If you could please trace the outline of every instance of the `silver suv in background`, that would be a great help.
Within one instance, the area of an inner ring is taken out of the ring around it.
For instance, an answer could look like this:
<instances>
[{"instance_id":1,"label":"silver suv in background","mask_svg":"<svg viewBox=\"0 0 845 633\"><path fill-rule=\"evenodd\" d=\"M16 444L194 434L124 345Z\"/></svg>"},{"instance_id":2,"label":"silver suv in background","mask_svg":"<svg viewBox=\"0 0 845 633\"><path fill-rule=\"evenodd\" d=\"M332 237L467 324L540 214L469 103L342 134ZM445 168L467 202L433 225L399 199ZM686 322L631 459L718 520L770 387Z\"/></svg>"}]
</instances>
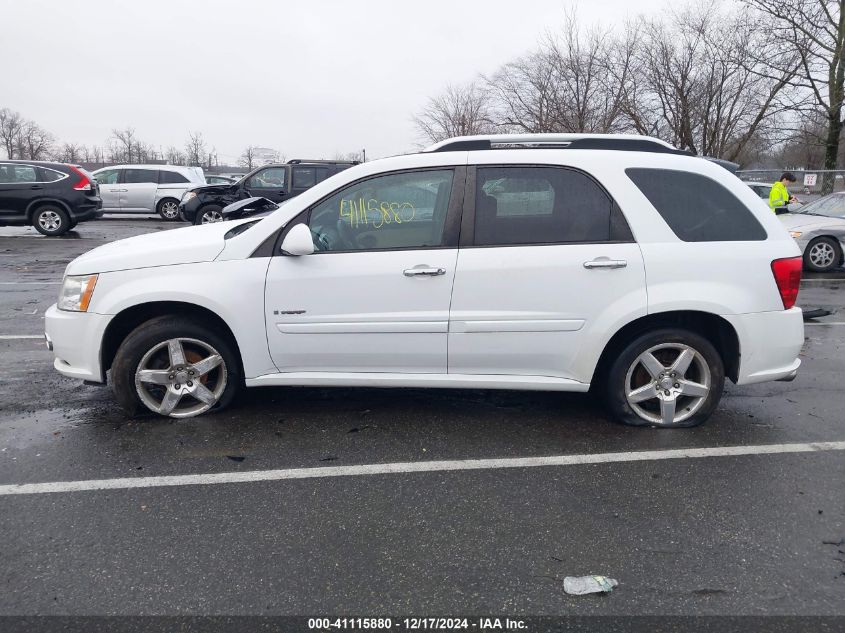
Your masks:
<instances>
[{"instance_id":1,"label":"silver suv in background","mask_svg":"<svg viewBox=\"0 0 845 633\"><path fill-rule=\"evenodd\" d=\"M167 165L117 165L94 171L93 175L99 184L104 213L157 213L167 221L179 220L178 204L182 196L189 187L207 184L201 167L187 167Z\"/></svg>"}]
</instances>

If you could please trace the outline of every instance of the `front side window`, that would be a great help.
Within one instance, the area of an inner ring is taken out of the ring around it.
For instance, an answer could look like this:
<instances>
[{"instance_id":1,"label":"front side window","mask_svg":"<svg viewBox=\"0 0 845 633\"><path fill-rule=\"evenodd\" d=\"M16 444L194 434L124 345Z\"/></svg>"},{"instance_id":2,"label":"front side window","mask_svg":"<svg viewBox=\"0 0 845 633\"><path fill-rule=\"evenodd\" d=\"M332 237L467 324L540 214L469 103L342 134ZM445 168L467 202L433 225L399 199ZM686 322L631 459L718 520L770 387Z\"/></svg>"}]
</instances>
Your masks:
<instances>
[{"instance_id":1,"label":"front side window","mask_svg":"<svg viewBox=\"0 0 845 633\"><path fill-rule=\"evenodd\" d=\"M696 173L676 170L647 168L629 168L625 172L654 207L676 236L683 241L690 242L725 241L759 241L768 238L765 230L750 210L724 186L708 177Z\"/></svg>"},{"instance_id":2,"label":"front side window","mask_svg":"<svg viewBox=\"0 0 845 633\"><path fill-rule=\"evenodd\" d=\"M128 168L124 170L123 183L128 184L136 184L149 183L156 184L158 181L158 170L142 169L136 169Z\"/></svg>"},{"instance_id":3,"label":"front side window","mask_svg":"<svg viewBox=\"0 0 845 633\"><path fill-rule=\"evenodd\" d=\"M309 224L317 251L353 251L437 247L443 244L444 229L452 186L453 170L434 170L381 176L357 183L321 202L311 210Z\"/></svg>"},{"instance_id":4,"label":"front side window","mask_svg":"<svg viewBox=\"0 0 845 633\"><path fill-rule=\"evenodd\" d=\"M480 167L477 171L475 199L475 222L474 245L516 245L616 241L631 239L624 219L606 192L592 179L584 173L570 169L553 167Z\"/></svg>"},{"instance_id":5,"label":"front side window","mask_svg":"<svg viewBox=\"0 0 845 633\"><path fill-rule=\"evenodd\" d=\"M279 189L285 187L286 179L286 168L282 167L272 167L260 171L250 177L247 183L247 187L251 189Z\"/></svg>"},{"instance_id":6,"label":"front side window","mask_svg":"<svg viewBox=\"0 0 845 633\"><path fill-rule=\"evenodd\" d=\"M115 169L105 170L97 173L95 177L96 181L101 185L113 185L118 183L119 170Z\"/></svg>"}]
</instances>

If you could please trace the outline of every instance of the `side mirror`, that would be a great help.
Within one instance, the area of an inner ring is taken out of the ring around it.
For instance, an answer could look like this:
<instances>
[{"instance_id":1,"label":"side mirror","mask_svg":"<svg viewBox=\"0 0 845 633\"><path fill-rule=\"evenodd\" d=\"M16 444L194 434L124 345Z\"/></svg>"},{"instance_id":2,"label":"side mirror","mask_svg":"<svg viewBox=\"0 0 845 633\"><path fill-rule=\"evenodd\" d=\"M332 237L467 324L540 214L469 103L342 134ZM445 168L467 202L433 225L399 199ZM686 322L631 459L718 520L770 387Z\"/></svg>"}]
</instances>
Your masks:
<instances>
[{"instance_id":1,"label":"side mirror","mask_svg":"<svg viewBox=\"0 0 845 633\"><path fill-rule=\"evenodd\" d=\"M299 256L311 254L315 251L312 235L309 227L305 224L297 224L288 232L283 241L281 246L281 250L283 254L294 256Z\"/></svg>"}]
</instances>

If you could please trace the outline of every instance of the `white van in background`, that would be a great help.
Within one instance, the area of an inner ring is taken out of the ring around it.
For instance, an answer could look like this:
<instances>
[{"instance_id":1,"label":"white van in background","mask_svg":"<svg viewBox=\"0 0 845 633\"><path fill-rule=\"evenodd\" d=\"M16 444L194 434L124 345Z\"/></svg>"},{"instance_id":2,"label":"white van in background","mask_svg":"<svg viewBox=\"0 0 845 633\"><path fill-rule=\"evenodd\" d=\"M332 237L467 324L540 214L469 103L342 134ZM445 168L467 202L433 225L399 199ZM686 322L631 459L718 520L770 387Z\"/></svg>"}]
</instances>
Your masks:
<instances>
[{"instance_id":1,"label":"white van in background","mask_svg":"<svg viewBox=\"0 0 845 633\"><path fill-rule=\"evenodd\" d=\"M105 213L157 213L167 221L179 220L178 204L182 196L189 187L207 184L202 168L167 165L140 165L117 165L92 172L99 185Z\"/></svg>"}]
</instances>

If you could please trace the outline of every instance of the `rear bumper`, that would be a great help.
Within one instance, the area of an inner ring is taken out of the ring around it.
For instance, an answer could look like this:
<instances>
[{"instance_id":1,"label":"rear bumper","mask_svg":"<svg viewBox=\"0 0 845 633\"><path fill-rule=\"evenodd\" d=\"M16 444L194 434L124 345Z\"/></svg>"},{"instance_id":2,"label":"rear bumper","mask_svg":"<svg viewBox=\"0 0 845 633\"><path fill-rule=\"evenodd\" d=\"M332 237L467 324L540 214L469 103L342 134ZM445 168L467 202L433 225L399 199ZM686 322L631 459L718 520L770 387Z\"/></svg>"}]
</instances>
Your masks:
<instances>
[{"instance_id":1,"label":"rear bumper","mask_svg":"<svg viewBox=\"0 0 845 633\"><path fill-rule=\"evenodd\" d=\"M54 368L65 376L98 383L105 382L100 359L100 350L104 332L112 316L89 313L62 311L54 304L45 312L45 336L48 348L52 350L55 357Z\"/></svg>"},{"instance_id":2,"label":"rear bumper","mask_svg":"<svg viewBox=\"0 0 845 633\"><path fill-rule=\"evenodd\" d=\"M737 384L742 385L777 380L790 380L795 378L801 362L798 357L804 342L804 326L801 308L795 307L789 310L736 315L722 315L726 320L732 324L738 335L741 359Z\"/></svg>"}]
</instances>

